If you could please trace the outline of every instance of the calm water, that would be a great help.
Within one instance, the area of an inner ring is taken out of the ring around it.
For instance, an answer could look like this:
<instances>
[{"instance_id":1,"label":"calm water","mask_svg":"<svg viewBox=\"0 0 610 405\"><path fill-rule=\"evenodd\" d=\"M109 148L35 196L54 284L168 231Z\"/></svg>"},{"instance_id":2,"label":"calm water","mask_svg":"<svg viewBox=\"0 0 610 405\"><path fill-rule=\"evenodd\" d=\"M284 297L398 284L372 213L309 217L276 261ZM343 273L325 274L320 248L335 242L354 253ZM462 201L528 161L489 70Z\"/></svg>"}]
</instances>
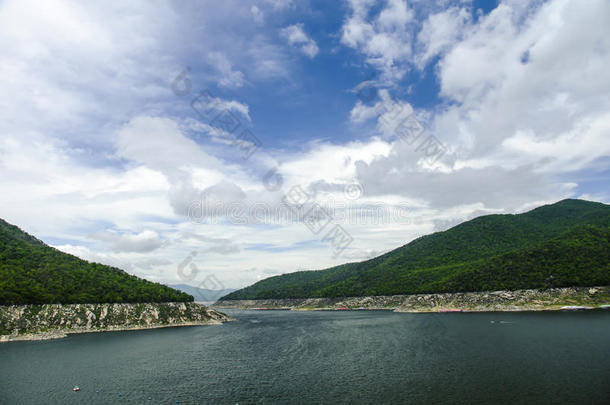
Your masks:
<instances>
[{"instance_id":1,"label":"calm water","mask_svg":"<svg viewBox=\"0 0 610 405\"><path fill-rule=\"evenodd\" d=\"M0 404L171 404L302 403L477 403L483 404L542 403L565 404L610 403L610 312L550 313L436 314L397 314L389 312L300 312L230 311L239 321L225 325L77 335L55 341L0 343ZM80 385L82 392L71 392L73 385Z\"/></svg>"}]
</instances>

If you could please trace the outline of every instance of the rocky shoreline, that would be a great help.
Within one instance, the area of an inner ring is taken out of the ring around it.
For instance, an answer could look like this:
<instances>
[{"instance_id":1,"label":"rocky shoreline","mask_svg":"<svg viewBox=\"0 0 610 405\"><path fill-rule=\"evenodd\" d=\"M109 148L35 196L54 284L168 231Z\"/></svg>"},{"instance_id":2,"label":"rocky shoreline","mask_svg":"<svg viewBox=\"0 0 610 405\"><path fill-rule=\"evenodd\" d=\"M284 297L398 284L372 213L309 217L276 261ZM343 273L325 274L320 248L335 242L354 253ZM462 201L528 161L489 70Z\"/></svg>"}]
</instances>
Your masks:
<instances>
[{"instance_id":1,"label":"rocky shoreline","mask_svg":"<svg viewBox=\"0 0 610 405\"><path fill-rule=\"evenodd\" d=\"M209 325L219 325L233 319L224 314L197 303L138 303L136 304L75 304L65 305L57 304L14 306L0 306L0 342L27 340L41 340L61 338L74 333L82 333L135 330L182 326Z\"/></svg>"},{"instance_id":2,"label":"rocky shoreline","mask_svg":"<svg viewBox=\"0 0 610 405\"><path fill-rule=\"evenodd\" d=\"M483 312L492 311L526 311L559 310L566 306L584 306L596 308L610 303L610 287L606 286L598 287L577 287L555 288L539 290L494 291L480 292L374 296L335 298L309 298L220 301L214 304L214 308L225 309L280 309L303 310L330 310L337 309L392 310L396 312L432 312L455 311Z\"/></svg>"}]
</instances>

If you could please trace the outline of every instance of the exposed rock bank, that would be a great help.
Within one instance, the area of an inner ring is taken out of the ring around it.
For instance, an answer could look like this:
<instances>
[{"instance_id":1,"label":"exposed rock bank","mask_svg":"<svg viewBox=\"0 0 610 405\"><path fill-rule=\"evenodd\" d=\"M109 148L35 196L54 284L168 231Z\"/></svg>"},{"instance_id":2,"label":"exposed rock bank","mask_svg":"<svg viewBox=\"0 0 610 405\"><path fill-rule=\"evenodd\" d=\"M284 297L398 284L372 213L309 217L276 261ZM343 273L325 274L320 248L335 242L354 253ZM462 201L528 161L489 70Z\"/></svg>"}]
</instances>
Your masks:
<instances>
[{"instance_id":1,"label":"exposed rock bank","mask_svg":"<svg viewBox=\"0 0 610 405\"><path fill-rule=\"evenodd\" d=\"M395 311L400 312L436 312L442 310L458 309L476 312L493 311L525 311L558 310L565 306L581 306L596 307L610 303L610 287L571 287L567 288L555 288L543 290L528 290L437 294L409 295Z\"/></svg>"},{"instance_id":2,"label":"exposed rock bank","mask_svg":"<svg viewBox=\"0 0 610 405\"><path fill-rule=\"evenodd\" d=\"M387 309L392 310L398 307L405 299L407 295L397 295L393 296L372 296L358 297L336 298L307 298L285 299L245 300L235 300L219 301L212 305L216 308L247 309L265 308L270 309L289 309L306 310L347 308L356 309L361 307L365 309L376 310Z\"/></svg>"},{"instance_id":3,"label":"exposed rock bank","mask_svg":"<svg viewBox=\"0 0 610 405\"><path fill-rule=\"evenodd\" d=\"M429 294L335 298L270 299L262 300L240 300L220 301L213 305L218 308L249 309L259 308L276 309L310 310L331 309L342 309L394 310L398 312L437 312L447 310L480 311L520 311L557 310L564 306L576 305L596 307L606 304L610 304L610 287L581 287L555 288L543 290L527 290L459 293Z\"/></svg>"},{"instance_id":4,"label":"exposed rock bank","mask_svg":"<svg viewBox=\"0 0 610 405\"><path fill-rule=\"evenodd\" d=\"M216 325L233 319L224 314L197 303L140 303L136 304L77 304L65 305L57 304L14 306L0 306L0 342L19 340L38 340L64 337L70 333L79 333L126 330L147 329L166 327L200 325Z\"/></svg>"}]
</instances>

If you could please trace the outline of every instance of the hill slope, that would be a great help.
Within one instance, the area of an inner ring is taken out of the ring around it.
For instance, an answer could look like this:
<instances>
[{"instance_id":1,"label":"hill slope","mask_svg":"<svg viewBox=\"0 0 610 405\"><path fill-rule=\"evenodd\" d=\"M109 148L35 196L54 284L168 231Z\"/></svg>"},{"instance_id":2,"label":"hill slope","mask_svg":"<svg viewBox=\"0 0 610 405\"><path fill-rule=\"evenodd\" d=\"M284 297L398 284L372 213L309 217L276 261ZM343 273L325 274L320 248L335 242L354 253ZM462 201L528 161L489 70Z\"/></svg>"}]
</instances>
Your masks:
<instances>
[{"instance_id":1,"label":"hill slope","mask_svg":"<svg viewBox=\"0 0 610 405\"><path fill-rule=\"evenodd\" d=\"M133 302L185 302L194 301L192 296L157 283L153 283L128 274L120 269L100 264L87 262L76 257L59 251L49 246L15 226L0 219L0 305L18 304L73 303L110 303Z\"/></svg>"},{"instance_id":2,"label":"hill slope","mask_svg":"<svg viewBox=\"0 0 610 405\"><path fill-rule=\"evenodd\" d=\"M326 270L297 272L269 278L225 296L223 300L281 298L329 297L472 291L572 286L610 285L610 257L608 238L610 223L610 205L579 200L564 200L555 204L540 207L529 212L516 215L490 215L476 218L445 231L421 237L401 247L376 258L361 262L344 264Z\"/></svg>"}]
</instances>

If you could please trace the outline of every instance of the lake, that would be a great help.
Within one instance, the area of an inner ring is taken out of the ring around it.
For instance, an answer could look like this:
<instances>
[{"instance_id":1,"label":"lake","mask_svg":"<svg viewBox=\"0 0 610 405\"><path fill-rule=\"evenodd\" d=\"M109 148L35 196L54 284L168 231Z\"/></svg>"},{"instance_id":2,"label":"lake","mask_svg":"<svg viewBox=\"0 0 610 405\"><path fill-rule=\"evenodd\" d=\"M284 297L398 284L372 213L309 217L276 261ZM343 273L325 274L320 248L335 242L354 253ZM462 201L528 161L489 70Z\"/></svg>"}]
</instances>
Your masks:
<instances>
[{"instance_id":1,"label":"lake","mask_svg":"<svg viewBox=\"0 0 610 405\"><path fill-rule=\"evenodd\" d=\"M610 404L610 311L561 312L408 314L377 311L302 312L298 311L226 311L238 320L224 325L73 335L60 340L0 343L0 404L155 404L348 403L557 404ZM71 392L74 385L80 386L81 392Z\"/></svg>"}]
</instances>

